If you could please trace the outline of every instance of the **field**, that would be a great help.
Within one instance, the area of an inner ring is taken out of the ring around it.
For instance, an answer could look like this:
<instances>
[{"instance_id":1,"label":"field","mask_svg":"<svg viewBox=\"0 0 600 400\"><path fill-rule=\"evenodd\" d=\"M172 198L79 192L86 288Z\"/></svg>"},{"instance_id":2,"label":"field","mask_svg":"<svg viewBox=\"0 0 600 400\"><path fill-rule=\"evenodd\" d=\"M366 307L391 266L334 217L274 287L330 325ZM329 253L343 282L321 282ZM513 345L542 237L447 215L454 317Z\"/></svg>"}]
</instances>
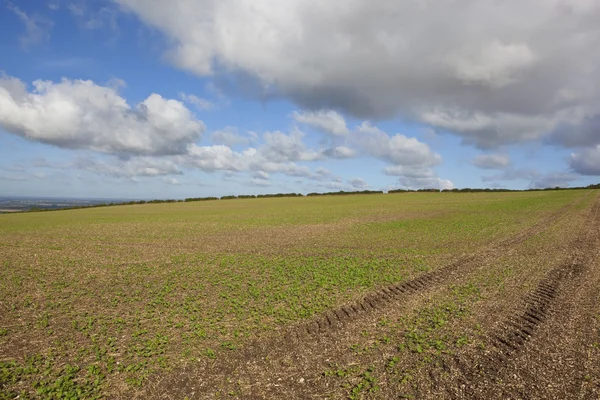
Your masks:
<instances>
[{"instance_id":1,"label":"field","mask_svg":"<svg viewBox=\"0 0 600 400\"><path fill-rule=\"evenodd\" d=\"M0 399L25 398L281 398L292 399L315 398L482 398L600 398L600 192L591 189L508 193L423 193L232 200L105 207L41 213L0 214Z\"/></svg>"}]
</instances>

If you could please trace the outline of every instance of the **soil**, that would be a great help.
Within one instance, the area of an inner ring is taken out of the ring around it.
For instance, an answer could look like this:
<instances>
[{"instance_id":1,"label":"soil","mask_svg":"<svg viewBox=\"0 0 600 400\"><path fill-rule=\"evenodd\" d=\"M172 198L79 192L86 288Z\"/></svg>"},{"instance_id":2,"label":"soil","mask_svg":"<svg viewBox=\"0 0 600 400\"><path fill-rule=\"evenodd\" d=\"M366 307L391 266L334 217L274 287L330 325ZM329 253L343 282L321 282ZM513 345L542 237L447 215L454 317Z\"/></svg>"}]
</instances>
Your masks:
<instances>
[{"instance_id":1,"label":"soil","mask_svg":"<svg viewBox=\"0 0 600 400\"><path fill-rule=\"evenodd\" d=\"M600 392L600 197L596 197L591 208L582 209L571 205L509 239L493 244L475 254L467 254L442 268L422 275L412 280L383 288L365 297L268 337L258 339L238 350L219 354L216 360L203 360L160 377L137 395L141 398L196 399L221 397L259 399L349 398L349 387L322 372L334 365L373 365L381 373L378 390L361 393L357 398L477 399L599 399ZM436 355L434 362L418 363L418 354L406 356L397 361L408 369L418 364L417 375L410 386L387 373L383 365L393 351L385 347L363 355L349 354L348 350L368 332L376 332L380 320L397 320L420 309L434 296L453 285L468 281L469 277L504 262L513 265L515 273L498 294L492 293L475 308L472 316L452 326L454 330L468 329L467 324L477 323L481 330L481 340L473 345ZM557 238L556 242L532 248L526 244L542 234Z\"/></svg>"}]
</instances>

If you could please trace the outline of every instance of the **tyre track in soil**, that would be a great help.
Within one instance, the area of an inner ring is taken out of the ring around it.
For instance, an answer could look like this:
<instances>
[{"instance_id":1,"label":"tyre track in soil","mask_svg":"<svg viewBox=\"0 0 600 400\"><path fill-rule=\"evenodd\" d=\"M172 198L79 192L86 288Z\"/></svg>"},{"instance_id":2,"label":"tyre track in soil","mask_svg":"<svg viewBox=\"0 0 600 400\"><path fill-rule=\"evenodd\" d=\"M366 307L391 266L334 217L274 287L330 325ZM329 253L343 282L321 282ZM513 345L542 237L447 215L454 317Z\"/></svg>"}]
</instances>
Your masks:
<instances>
[{"instance_id":1,"label":"tyre track in soil","mask_svg":"<svg viewBox=\"0 0 600 400\"><path fill-rule=\"evenodd\" d=\"M597 312L600 308L596 303L600 296L600 197L597 197L590 211L586 231L574 241L571 252L564 263L550 271L539 283L536 289L524 297L520 307L487 336L487 351L457 356L450 360L442 360L442 371L430 371L432 385L438 389L430 392L436 393L436 398L473 399L505 398L510 399L600 399L600 351L593 351L594 341L599 339L594 324L599 325ZM441 374L447 376L445 380L441 379ZM590 374L597 375L594 380Z\"/></svg>"},{"instance_id":2,"label":"tyre track in soil","mask_svg":"<svg viewBox=\"0 0 600 400\"><path fill-rule=\"evenodd\" d=\"M406 296L424 291L438 285L445 284L449 278L459 272L463 273L466 267L480 265L482 260L497 255L514 246L538 234L556 222L576 204L583 200L582 198L574 203L568 204L547 218L511 237L502 240L474 254L464 256L448 265L431 272L426 273L408 281L387 286L366 295L360 301L333 310L327 311L322 315L308 322L283 332L284 341L295 340L300 340L307 335L317 335L336 328L340 323L344 323L375 310L385 307L390 303Z\"/></svg>"},{"instance_id":3,"label":"tyre track in soil","mask_svg":"<svg viewBox=\"0 0 600 400\"><path fill-rule=\"evenodd\" d=\"M231 387L230 377L237 375L251 376L255 360L262 360L277 357L303 347L309 342L326 340L335 340L335 332L351 325L376 319L380 311L416 295L432 291L452 281L453 277L466 274L487 260L502 256L514 246L542 232L564 216L571 208L588 198L583 196L573 202L564 206L544 219L514 235L491 244L473 254L465 255L445 266L419 276L414 279L385 287L365 295L362 299L336 309L330 310L310 320L283 330L277 336L261 338L249 343L239 350L225 354L216 361L204 361L195 367L179 369L150 385L148 389L135 397L172 399L191 398L212 398L214 391L221 387ZM295 385L294 392L297 398L306 398L300 393L306 387ZM268 386L280 386L276 383L264 383Z\"/></svg>"}]
</instances>

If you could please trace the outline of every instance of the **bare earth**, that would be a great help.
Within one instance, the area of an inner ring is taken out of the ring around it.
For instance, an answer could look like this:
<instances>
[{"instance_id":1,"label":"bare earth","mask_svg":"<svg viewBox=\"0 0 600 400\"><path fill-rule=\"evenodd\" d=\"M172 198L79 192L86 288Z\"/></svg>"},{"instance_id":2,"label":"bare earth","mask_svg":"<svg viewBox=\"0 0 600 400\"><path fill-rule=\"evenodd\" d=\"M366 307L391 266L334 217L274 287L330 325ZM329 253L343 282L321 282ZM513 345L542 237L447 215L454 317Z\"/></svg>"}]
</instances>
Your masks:
<instances>
[{"instance_id":1,"label":"bare earth","mask_svg":"<svg viewBox=\"0 0 600 400\"><path fill-rule=\"evenodd\" d=\"M316 318L254 342L215 360L207 359L160 376L136 395L141 398L190 399L214 398L285 399L363 398L470 399L599 399L600 394L600 199L595 192L593 206L585 208L571 204L534 226L510 238L450 262L444 267L406 282L383 289ZM468 291L474 283L484 289L474 294Z\"/></svg>"}]
</instances>

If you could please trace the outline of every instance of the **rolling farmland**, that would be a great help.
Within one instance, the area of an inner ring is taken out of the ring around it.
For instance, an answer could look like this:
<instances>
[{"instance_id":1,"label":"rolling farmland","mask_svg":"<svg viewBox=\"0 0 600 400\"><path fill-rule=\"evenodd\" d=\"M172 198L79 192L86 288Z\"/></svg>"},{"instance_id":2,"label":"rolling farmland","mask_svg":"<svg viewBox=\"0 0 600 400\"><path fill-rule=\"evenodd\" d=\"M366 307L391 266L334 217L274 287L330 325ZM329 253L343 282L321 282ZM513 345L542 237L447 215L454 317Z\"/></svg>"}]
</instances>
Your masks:
<instances>
[{"instance_id":1,"label":"rolling farmland","mask_svg":"<svg viewBox=\"0 0 600 400\"><path fill-rule=\"evenodd\" d=\"M23 398L336 398L599 398L600 388L600 192L594 189L507 193L411 193L378 195L248 199L107 207L43 213L0 214L0 399Z\"/></svg>"}]
</instances>

